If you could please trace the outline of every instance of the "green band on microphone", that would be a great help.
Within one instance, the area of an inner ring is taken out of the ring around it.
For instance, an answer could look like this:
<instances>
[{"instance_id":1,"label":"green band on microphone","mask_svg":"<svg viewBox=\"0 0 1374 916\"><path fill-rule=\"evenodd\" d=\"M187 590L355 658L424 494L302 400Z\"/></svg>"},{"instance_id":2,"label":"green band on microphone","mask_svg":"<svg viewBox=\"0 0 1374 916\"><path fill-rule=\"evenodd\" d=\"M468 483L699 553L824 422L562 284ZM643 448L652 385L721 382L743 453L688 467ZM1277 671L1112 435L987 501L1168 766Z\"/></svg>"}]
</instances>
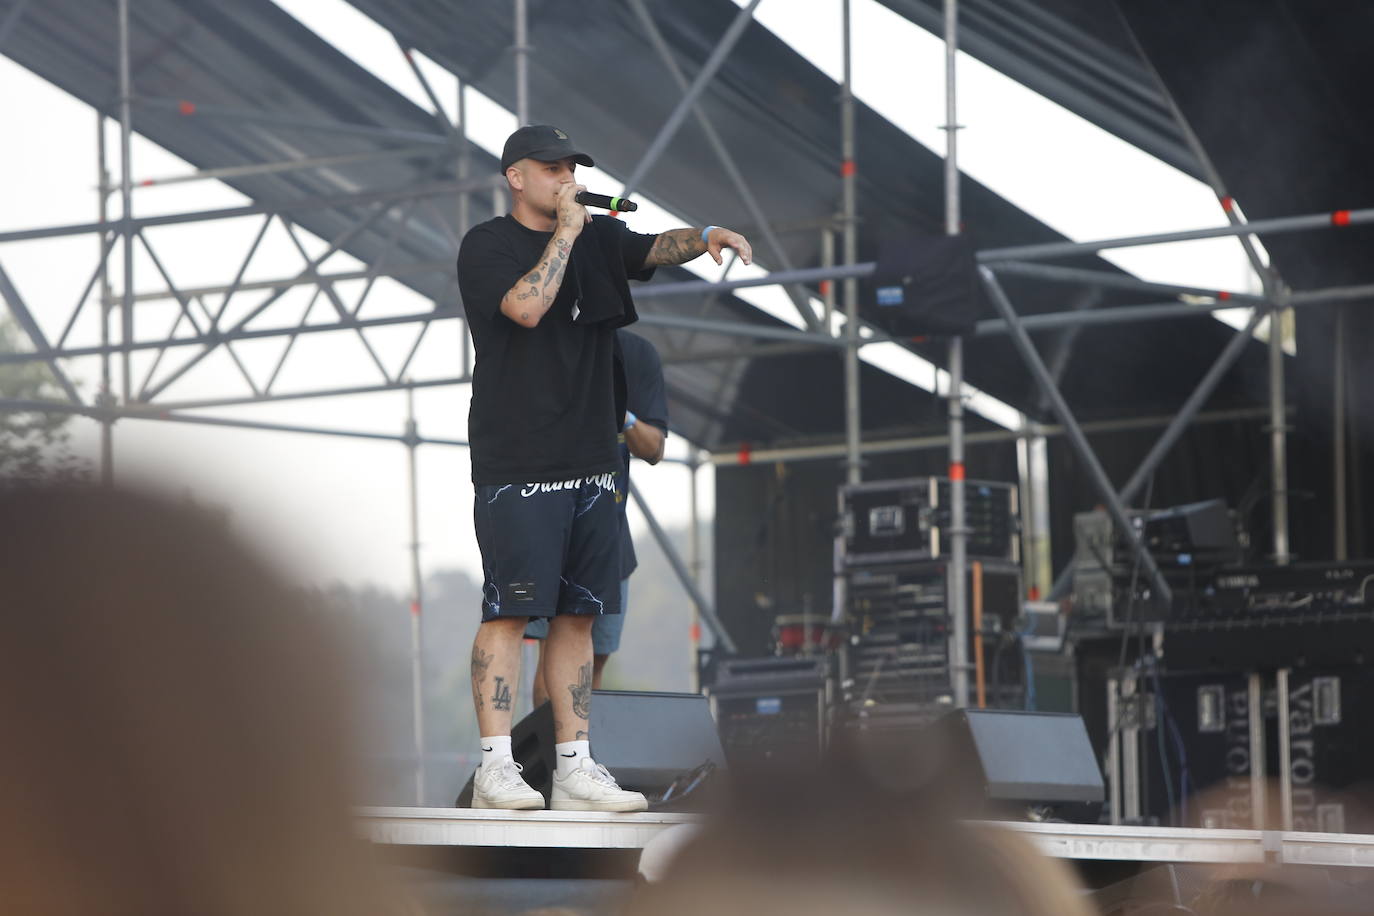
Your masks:
<instances>
[{"instance_id":1,"label":"green band on microphone","mask_svg":"<svg viewBox=\"0 0 1374 916\"><path fill-rule=\"evenodd\" d=\"M621 198L617 197L611 197L611 209L618 211L620 210Z\"/></svg>"}]
</instances>

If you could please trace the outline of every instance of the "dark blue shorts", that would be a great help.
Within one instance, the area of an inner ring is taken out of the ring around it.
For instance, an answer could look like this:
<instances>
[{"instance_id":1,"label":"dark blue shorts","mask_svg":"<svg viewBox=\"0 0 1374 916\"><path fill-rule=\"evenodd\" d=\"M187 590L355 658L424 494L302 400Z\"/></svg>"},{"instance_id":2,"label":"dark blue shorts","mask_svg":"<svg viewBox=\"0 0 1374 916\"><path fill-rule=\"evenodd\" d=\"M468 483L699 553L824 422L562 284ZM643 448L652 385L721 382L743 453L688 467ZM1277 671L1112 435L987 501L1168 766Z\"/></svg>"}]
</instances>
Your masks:
<instances>
[{"instance_id":1,"label":"dark blue shorts","mask_svg":"<svg viewBox=\"0 0 1374 916\"><path fill-rule=\"evenodd\" d=\"M597 615L620 613L619 538L619 514L616 499L616 471L590 477L552 483L481 485L475 487L474 522L484 570L482 621L502 617L550 617L560 614Z\"/></svg>"}]
</instances>

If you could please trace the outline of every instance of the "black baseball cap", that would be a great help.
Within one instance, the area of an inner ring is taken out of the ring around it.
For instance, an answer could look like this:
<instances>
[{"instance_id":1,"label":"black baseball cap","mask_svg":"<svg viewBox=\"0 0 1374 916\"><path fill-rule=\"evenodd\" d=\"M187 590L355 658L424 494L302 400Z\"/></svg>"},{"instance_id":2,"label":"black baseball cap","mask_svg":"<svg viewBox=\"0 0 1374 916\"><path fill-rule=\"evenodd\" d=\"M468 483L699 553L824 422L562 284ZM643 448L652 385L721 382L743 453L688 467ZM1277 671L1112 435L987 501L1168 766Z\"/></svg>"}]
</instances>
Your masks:
<instances>
[{"instance_id":1,"label":"black baseball cap","mask_svg":"<svg viewBox=\"0 0 1374 916\"><path fill-rule=\"evenodd\" d=\"M571 157L579 164L593 168L594 162L590 156L577 150L565 132L550 125L526 125L518 129L509 136L504 146L501 159L502 174L515 162L525 158L549 162Z\"/></svg>"}]
</instances>

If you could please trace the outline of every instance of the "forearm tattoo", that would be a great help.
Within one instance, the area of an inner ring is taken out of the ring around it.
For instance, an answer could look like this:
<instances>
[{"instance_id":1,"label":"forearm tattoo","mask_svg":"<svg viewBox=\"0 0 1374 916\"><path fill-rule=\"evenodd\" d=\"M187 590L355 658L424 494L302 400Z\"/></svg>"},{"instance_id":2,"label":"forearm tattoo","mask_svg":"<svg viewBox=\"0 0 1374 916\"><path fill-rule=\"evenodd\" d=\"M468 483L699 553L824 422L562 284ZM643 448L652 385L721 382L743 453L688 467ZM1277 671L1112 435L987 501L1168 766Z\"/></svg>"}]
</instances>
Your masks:
<instances>
[{"instance_id":1,"label":"forearm tattoo","mask_svg":"<svg viewBox=\"0 0 1374 916\"><path fill-rule=\"evenodd\" d=\"M546 248L538 264L515 284L506 297L513 295L515 302L519 304L521 322L544 315L552 305L560 288L572 248L572 242L560 237L555 237Z\"/></svg>"},{"instance_id":2,"label":"forearm tattoo","mask_svg":"<svg viewBox=\"0 0 1374 916\"><path fill-rule=\"evenodd\" d=\"M482 690L482 685L485 680L487 672L494 658L493 654L485 652L478 647L474 646L471 661L471 674L474 700L478 709L484 709L485 705Z\"/></svg>"},{"instance_id":3,"label":"forearm tattoo","mask_svg":"<svg viewBox=\"0 0 1374 916\"><path fill-rule=\"evenodd\" d=\"M690 228L682 228L661 233L656 239L645 260L645 267L675 265L682 264L699 256L707 251L707 245L701 240L701 230Z\"/></svg>"},{"instance_id":4,"label":"forearm tattoo","mask_svg":"<svg viewBox=\"0 0 1374 916\"><path fill-rule=\"evenodd\" d=\"M585 720L589 719L591 698L593 665L589 662L579 668L578 677L578 683L569 687L573 702L573 712L579 718Z\"/></svg>"}]
</instances>

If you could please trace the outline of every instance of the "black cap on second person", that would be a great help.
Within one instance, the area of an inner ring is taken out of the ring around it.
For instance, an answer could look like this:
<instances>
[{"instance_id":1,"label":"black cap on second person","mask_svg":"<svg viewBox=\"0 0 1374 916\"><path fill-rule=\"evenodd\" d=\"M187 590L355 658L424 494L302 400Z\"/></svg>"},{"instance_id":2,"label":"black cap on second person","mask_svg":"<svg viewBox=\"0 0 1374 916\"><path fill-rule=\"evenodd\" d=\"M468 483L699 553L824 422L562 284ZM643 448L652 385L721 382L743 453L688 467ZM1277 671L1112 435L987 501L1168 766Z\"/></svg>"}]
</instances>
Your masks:
<instances>
[{"instance_id":1,"label":"black cap on second person","mask_svg":"<svg viewBox=\"0 0 1374 916\"><path fill-rule=\"evenodd\" d=\"M576 149L565 132L550 125L526 125L518 129L509 136L504 146L501 159L501 169L503 173L514 163L525 158L549 162L571 157L579 164L589 167L595 166L592 158Z\"/></svg>"}]
</instances>

